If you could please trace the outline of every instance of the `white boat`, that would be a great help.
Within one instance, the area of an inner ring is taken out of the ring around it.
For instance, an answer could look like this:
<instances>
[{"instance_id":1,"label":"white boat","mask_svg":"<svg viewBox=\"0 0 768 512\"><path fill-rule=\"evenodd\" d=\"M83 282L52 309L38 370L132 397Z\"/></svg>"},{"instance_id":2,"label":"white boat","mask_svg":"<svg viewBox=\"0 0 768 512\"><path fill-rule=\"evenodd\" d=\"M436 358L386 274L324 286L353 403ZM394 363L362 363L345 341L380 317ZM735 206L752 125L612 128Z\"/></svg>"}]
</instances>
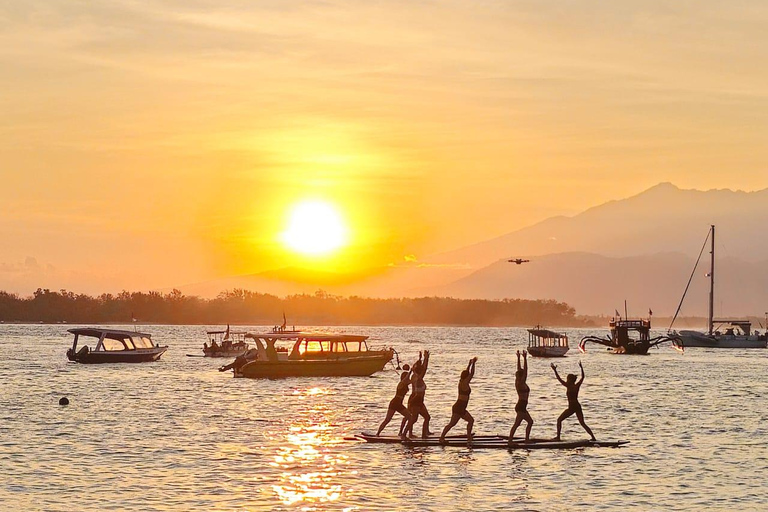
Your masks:
<instances>
[{"instance_id":1,"label":"white boat","mask_svg":"<svg viewBox=\"0 0 768 512\"><path fill-rule=\"evenodd\" d=\"M683 347L736 348L765 348L768 344L768 331L762 334L751 330L751 321L747 319L727 318L718 319L713 317L714 307L715 255L715 226L711 225L708 235L711 244L710 255L710 283L708 317L708 327L707 332L703 332L691 330L681 330L676 333ZM684 293L673 322L676 318L685 297Z\"/></svg>"},{"instance_id":2,"label":"white boat","mask_svg":"<svg viewBox=\"0 0 768 512\"><path fill-rule=\"evenodd\" d=\"M569 350L568 337L566 334L556 332L538 326L528 330L529 338L527 350L532 356L539 357L564 357Z\"/></svg>"}]
</instances>

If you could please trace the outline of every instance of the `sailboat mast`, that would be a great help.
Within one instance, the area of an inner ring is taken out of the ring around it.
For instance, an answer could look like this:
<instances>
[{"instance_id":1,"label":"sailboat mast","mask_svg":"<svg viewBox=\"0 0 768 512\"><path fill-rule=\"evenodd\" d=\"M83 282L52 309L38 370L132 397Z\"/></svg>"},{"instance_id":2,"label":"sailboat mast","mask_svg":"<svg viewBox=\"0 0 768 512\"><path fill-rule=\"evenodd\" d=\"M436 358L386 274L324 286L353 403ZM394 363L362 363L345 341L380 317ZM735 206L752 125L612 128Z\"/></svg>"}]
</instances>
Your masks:
<instances>
[{"instance_id":1,"label":"sailboat mast","mask_svg":"<svg viewBox=\"0 0 768 512\"><path fill-rule=\"evenodd\" d=\"M711 335L713 331L714 295L715 273L715 226L711 224L711 252L710 250L711 257L710 280L709 306L708 317L708 333Z\"/></svg>"}]
</instances>

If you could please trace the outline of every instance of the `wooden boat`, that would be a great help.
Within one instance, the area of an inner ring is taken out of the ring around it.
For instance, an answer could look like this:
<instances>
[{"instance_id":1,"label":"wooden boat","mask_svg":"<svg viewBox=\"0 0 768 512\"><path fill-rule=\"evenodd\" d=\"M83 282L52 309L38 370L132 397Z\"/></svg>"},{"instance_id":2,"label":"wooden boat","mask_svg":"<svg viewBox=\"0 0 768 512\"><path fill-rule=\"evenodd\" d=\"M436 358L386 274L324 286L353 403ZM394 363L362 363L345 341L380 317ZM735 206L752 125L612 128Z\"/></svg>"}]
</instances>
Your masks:
<instances>
[{"instance_id":1,"label":"wooden boat","mask_svg":"<svg viewBox=\"0 0 768 512\"><path fill-rule=\"evenodd\" d=\"M528 329L529 337L527 350L530 355L537 357L564 357L569 350L568 339L568 335L544 329L540 325L534 328Z\"/></svg>"},{"instance_id":2,"label":"wooden boat","mask_svg":"<svg viewBox=\"0 0 768 512\"><path fill-rule=\"evenodd\" d=\"M670 340L675 346L678 342L678 337L670 335L650 336L651 324L651 319L613 317L609 323L611 333L607 337L587 336L582 339L579 344L579 350L585 353L587 341L603 345L607 347L617 354L630 354L645 355L650 348Z\"/></svg>"},{"instance_id":3,"label":"wooden boat","mask_svg":"<svg viewBox=\"0 0 768 512\"><path fill-rule=\"evenodd\" d=\"M680 344L684 347L733 348L768 348L768 330L762 334L751 330L752 325L749 319L714 319L715 265L715 226L711 225L707 237L710 242L710 270L708 274L710 281L707 333L691 330L681 330L674 334L680 338ZM670 326L671 330L684 301L688 288L686 287L675 315ZM692 279L702 255L704 249L703 247L691 276ZM719 329L725 328L724 333ZM704 243L706 247L707 238Z\"/></svg>"},{"instance_id":4,"label":"wooden boat","mask_svg":"<svg viewBox=\"0 0 768 512\"><path fill-rule=\"evenodd\" d=\"M369 376L380 370L392 359L394 352L392 348L381 350L370 350L367 344L367 336L336 334L325 334L278 330L265 334L249 334L245 336L253 339L257 348L250 351L222 369L233 369L234 377L258 378L313 377L336 376ZM276 342L288 342L292 344L290 351L285 347L277 347Z\"/></svg>"},{"instance_id":5,"label":"wooden boat","mask_svg":"<svg viewBox=\"0 0 768 512\"><path fill-rule=\"evenodd\" d=\"M378 436L362 433L354 437L368 443L399 444L410 447L429 447L434 446L457 447L468 447L474 449L496 449L517 450L522 449L526 450L549 449L571 449L589 447L610 447L615 448L626 445L630 441L599 441L583 440L559 441L552 439L532 439L527 442L521 439L510 444L507 437L503 435L475 435L469 443L466 436L447 436L444 443L440 443L439 438L435 436L427 438L402 438L398 436Z\"/></svg>"},{"instance_id":6,"label":"wooden boat","mask_svg":"<svg viewBox=\"0 0 768 512\"><path fill-rule=\"evenodd\" d=\"M68 359L75 362L88 364L109 363L136 363L157 361L168 348L153 344L150 334L130 331L101 328L74 328L67 331L75 335L73 344L66 354ZM92 349L86 345L77 351L78 341L81 336L95 338L97 339L96 346Z\"/></svg>"},{"instance_id":7,"label":"wooden boat","mask_svg":"<svg viewBox=\"0 0 768 512\"><path fill-rule=\"evenodd\" d=\"M243 331L231 331L228 325L226 330L208 331L206 333L210 342L210 346L207 341L202 348L205 357L219 358L223 357L234 358L244 354L250 348L244 338L247 332Z\"/></svg>"}]
</instances>

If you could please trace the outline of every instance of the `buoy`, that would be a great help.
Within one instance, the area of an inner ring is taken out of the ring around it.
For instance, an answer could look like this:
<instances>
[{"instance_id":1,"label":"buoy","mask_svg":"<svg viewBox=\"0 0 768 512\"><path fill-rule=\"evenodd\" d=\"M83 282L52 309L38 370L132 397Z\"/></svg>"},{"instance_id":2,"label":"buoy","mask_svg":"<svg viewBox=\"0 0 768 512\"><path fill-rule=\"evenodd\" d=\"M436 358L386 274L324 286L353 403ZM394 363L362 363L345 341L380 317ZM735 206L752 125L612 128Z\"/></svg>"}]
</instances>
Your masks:
<instances>
[{"instance_id":1,"label":"buoy","mask_svg":"<svg viewBox=\"0 0 768 512\"><path fill-rule=\"evenodd\" d=\"M67 397L61 397L58 404L64 406L69 404L69 401Z\"/></svg>"}]
</instances>

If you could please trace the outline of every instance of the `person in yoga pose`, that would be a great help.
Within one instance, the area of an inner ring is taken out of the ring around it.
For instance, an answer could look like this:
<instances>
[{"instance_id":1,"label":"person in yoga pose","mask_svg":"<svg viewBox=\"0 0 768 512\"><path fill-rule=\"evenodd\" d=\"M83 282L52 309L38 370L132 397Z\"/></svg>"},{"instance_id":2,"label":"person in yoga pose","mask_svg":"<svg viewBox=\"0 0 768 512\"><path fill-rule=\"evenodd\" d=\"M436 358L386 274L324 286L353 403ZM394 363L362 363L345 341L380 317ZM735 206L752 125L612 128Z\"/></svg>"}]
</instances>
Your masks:
<instances>
[{"instance_id":1,"label":"person in yoga pose","mask_svg":"<svg viewBox=\"0 0 768 512\"><path fill-rule=\"evenodd\" d=\"M516 431L523 421L527 422L525 437L526 442L530 440L530 433L534 422L527 409L529 399L530 389L526 382L528 372L527 357L527 353L524 349L522 352L522 365L521 362L521 352L517 350L517 368L515 376L515 386L518 396L518 400L515 406L516 416L514 423L510 431L509 438L509 443L513 443L513 438Z\"/></svg>"},{"instance_id":2,"label":"person in yoga pose","mask_svg":"<svg viewBox=\"0 0 768 512\"><path fill-rule=\"evenodd\" d=\"M400 380L397 386L395 395L389 403L386 416L383 422L381 423L377 432L378 437L390 421L396 412L404 416L406 421L410 422L410 416L407 408L402 404L410 384L410 367L406 364L403 368L404 370L400 377Z\"/></svg>"},{"instance_id":3,"label":"person in yoga pose","mask_svg":"<svg viewBox=\"0 0 768 512\"><path fill-rule=\"evenodd\" d=\"M578 400L578 396L581 385L585 377L585 375L582 363L579 360L579 366L581 370L581 377L577 382L577 376L574 374L568 374L565 382L559 375L556 366L553 362L551 366L554 371L556 377L561 384L567 388L568 407L559 417L557 421L557 433L556 440L560 440L562 421L575 413L580 424L590 436L592 441L596 441L595 436L584 420L582 408Z\"/></svg>"},{"instance_id":4,"label":"person in yoga pose","mask_svg":"<svg viewBox=\"0 0 768 512\"><path fill-rule=\"evenodd\" d=\"M431 417L424 403L424 399L427 386L424 381L424 377L427 371L430 355L430 351L424 351L422 360L422 353L419 354L419 359L412 367L411 381L412 387L411 394L408 401L408 410L410 417L410 422L404 418L401 427L401 434L413 437L413 425L418 421L418 417L422 416L424 420L422 431L422 438L425 438L432 434L429 430L429 424Z\"/></svg>"},{"instance_id":5,"label":"person in yoga pose","mask_svg":"<svg viewBox=\"0 0 768 512\"><path fill-rule=\"evenodd\" d=\"M467 421L467 441L471 441L474 419L471 414L467 411L467 407L471 391L470 383L474 375L477 357L471 358L466 369L462 371L458 387L458 398L452 408L452 415L450 421L443 430L439 439L440 443L445 443L445 435L457 424L460 419Z\"/></svg>"}]
</instances>

